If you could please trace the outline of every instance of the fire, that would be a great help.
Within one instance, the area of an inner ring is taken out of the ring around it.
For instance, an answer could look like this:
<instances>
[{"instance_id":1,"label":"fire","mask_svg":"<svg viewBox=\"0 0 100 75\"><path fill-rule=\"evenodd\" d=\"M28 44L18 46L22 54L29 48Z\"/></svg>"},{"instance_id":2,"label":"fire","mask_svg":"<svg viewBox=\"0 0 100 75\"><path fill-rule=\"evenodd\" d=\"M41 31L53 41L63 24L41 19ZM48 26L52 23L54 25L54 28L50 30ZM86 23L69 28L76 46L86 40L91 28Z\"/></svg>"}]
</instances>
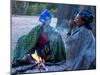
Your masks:
<instances>
[{"instance_id":1,"label":"fire","mask_svg":"<svg viewBox=\"0 0 100 75\"><path fill-rule=\"evenodd\" d=\"M44 64L45 60L44 62L44 59L43 59L38 55L36 51L34 51L36 52L31 55L33 59L34 58L36 60L35 63L38 64L38 68L42 67L41 66L47 71L48 71L48 69Z\"/></svg>"},{"instance_id":2,"label":"fire","mask_svg":"<svg viewBox=\"0 0 100 75\"><path fill-rule=\"evenodd\" d=\"M33 59L34 58L36 61L34 61L38 64L45 61L43 60L45 59L43 59L38 55L36 51L34 51L36 52L31 55Z\"/></svg>"}]
</instances>

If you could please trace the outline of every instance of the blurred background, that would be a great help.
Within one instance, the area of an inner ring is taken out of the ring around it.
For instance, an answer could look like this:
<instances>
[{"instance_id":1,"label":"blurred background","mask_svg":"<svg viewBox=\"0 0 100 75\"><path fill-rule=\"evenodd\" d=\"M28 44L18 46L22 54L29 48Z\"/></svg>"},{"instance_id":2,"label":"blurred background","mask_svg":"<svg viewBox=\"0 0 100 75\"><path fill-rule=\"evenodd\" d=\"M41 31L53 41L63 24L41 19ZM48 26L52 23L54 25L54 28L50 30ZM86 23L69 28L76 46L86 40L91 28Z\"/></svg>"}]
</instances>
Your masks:
<instances>
[{"instance_id":1,"label":"blurred background","mask_svg":"<svg viewBox=\"0 0 100 75\"><path fill-rule=\"evenodd\" d=\"M56 17L57 19L57 25L56 26L62 25L61 24L63 20L66 20L73 19L79 11L84 10L82 9L86 9L91 10L94 15L94 17L96 17L95 13L96 15L96 7L95 6L83 5L78 5L64 4L60 4L56 3L58 4L54 3L44 3L40 2L42 3L36 2L26 2L28 1L24 2L26 1L21 1L11 0L12 4L11 8L12 8L11 14L15 16L19 15L22 16L39 16L39 14L40 14L42 10L46 8L50 10L53 15L53 17ZM95 24L95 20L94 18L94 22Z\"/></svg>"}]
</instances>

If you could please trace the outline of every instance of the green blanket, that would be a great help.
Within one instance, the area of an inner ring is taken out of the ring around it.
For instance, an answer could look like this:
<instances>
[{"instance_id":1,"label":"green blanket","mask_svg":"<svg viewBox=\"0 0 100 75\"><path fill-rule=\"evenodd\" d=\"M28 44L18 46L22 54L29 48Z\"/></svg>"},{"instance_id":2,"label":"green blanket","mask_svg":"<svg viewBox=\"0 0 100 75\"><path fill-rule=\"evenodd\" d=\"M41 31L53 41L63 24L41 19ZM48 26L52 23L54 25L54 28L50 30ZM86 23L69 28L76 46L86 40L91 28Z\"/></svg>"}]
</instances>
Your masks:
<instances>
[{"instance_id":1,"label":"green blanket","mask_svg":"<svg viewBox=\"0 0 100 75\"><path fill-rule=\"evenodd\" d=\"M15 50L14 48L13 60L22 60L25 55L31 48L35 47L36 44L38 39L41 32L43 31L42 26L39 25L37 26L31 30L28 34L23 36L18 39L16 46ZM49 43L51 52L51 55L49 60L53 62L55 62L62 61L66 59L66 56L64 44L60 35L60 34L55 31L52 27L48 25L48 26L45 30L48 34Z\"/></svg>"}]
</instances>

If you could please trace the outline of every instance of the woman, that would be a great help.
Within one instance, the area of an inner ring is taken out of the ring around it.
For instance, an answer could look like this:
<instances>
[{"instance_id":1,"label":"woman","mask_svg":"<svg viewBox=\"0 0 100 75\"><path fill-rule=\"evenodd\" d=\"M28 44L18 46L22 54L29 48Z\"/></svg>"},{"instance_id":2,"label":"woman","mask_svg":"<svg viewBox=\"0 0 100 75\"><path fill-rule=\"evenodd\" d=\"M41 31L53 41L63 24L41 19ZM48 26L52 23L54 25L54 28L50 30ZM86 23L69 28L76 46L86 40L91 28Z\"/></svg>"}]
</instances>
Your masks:
<instances>
[{"instance_id":1,"label":"woman","mask_svg":"<svg viewBox=\"0 0 100 75\"><path fill-rule=\"evenodd\" d=\"M64 45L61 37L60 34L59 34L49 25L51 21L52 16L49 10L45 9L40 15L39 20L41 23L42 24L38 25L30 31L27 35L20 37L17 43L16 47L14 51L13 61L21 60L26 59L27 55L35 53L36 50L38 54L38 55L44 59L46 61L53 62L57 62L62 61L66 59L66 55ZM59 58L58 56L59 54Z\"/></svg>"},{"instance_id":2,"label":"woman","mask_svg":"<svg viewBox=\"0 0 100 75\"><path fill-rule=\"evenodd\" d=\"M68 38L66 40L66 45L67 55L66 53L67 57L67 62L66 64L68 68L66 69L71 70L85 69L89 69L90 68L92 63L94 62L96 57L95 56L95 48L96 50L95 46L96 42L95 44L95 39L91 30L92 28L90 26L90 22L91 24L93 20L93 16L91 12L87 10L82 10L84 11L79 12L75 18L74 21L73 21L70 23L72 28L71 28L72 30L71 31L69 36L68 34Z\"/></svg>"}]
</instances>

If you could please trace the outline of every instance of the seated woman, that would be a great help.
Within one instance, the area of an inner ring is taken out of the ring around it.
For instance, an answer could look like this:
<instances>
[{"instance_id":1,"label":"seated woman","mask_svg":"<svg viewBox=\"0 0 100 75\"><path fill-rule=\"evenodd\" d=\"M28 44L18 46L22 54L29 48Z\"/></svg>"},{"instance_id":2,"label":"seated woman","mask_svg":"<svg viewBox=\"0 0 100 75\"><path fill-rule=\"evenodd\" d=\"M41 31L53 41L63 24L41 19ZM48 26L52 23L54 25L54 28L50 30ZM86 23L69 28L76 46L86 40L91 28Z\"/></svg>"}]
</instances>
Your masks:
<instances>
[{"instance_id":1,"label":"seated woman","mask_svg":"<svg viewBox=\"0 0 100 75\"><path fill-rule=\"evenodd\" d=\"M41 14L39 18L39 21L42 23L38 25L34 28L26 35L23 36L19 38L17 43L16 45L16 49L15 47L14 52L13 61L16 62L18 61L16 60L25 60L28 54L36 53L35 52L36 50L37 54L45 60L45 62L55 62L53 63L63 61L67 58L66 57L65 48L61 37L59 33L58 33L49 25L51 21L52 16L49 10L45 9ZM27 59L26 61L28 61Z\"/></svg>"},{"instance_id":2,"label":"seated woman","mask_svg":"<svg viewBox=\"0 0 100 75\"><path fill-rule=\"evenodd\" d=\"M85 69L85 70L90 68L92 63L93 63L97 60L95 60L96 56L95 54L96 50L95 51L96 47L96 44L95 39L91 30L90 23L92 23L93 19L93 16L91 12L87 10L82 10L84 11L79 12L75 18L73 22L72 20L70 23L71 26L72 24L72 28L70 29L72 29L70 33L71 34L67 36L69 37L66 39L66 46L67 54L66 52L67 58L66 57L67 61L66 65L68 66L67 70L74 70Z\"/></svg>"}]
</instances>

